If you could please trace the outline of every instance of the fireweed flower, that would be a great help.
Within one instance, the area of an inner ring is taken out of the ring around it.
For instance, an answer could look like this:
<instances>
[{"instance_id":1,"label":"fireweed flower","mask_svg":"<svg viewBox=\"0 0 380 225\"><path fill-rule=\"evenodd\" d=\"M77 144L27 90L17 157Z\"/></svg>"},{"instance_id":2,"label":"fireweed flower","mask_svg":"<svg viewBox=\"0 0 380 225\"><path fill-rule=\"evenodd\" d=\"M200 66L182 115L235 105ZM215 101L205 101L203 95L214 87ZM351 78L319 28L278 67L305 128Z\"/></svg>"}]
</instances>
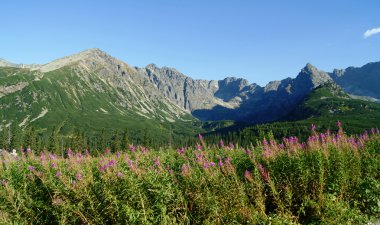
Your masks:
<instances>
[{"instance_id":1,"label":"fireweed flower","mask_svg":"<svg viewBox=\"0 0 380 225\"><path fill-rule=\"evenodd\" d=\"M132 160L128 160L128 162L127 163L130 168L134 167L133 166L133 161Z\"/></svg>"},{"instance_id":2,"label":"fireweed flower","mask_svg":"<svg viewBox=\"0 0 380 225\"><path fill-rule=\"evenodd\" d=\"M55 169L59 168L58 167L56 163L52 163L51 167Z\"/></svg>"},{"instance_id":3,"label":"fireweed flower","mask_svg":"<svg viewBox=\"0 0 380 225\"><path fill-rule=\"evenodd\" d=\"M312 124L311 129L314 133L316 130L316 125L314 124Z\"/></svg>"},{"instance_id":4,"label":"fireweed flower","mask_svg":"<svg viewBox=\"0 0 380 225\"><path fill-rule=\"evenodd\" d=\"M251 151L247 148L245 152L247 154L245 155L250 155L251 153Z\"/></svg>"},{"instance_id":5,"label":"fireweed flower","mask_svg":"<svg viewBox=\"0 0 380 225\"><path fill-rule=\"evenodd\" d=\"M222 140L220 140L220 144L219 142L220 147L224 147L224 141Z\"/></svg>"},{"instance_id":6,"label":"fireweed flower","mask_svg":"<svg viewBox=\"0 0 380 225\"><path fill-rule=\"evenodd\" d=\"M62 200L60 198L54 197L52 203L53 205L58 206L62 204Z\"/></svg>"},{"instance_id":7,"label":"fireweed flower","mask_svg":"<svg viewBox=\"0 0 380 225\"><path fill-rule=\"evenodd\" d=\"M83 177L82 176L80 173L77 173L76 176L76 180L81 181Z\"/></svg>"},{"instance_id":8,"label":"fireweed flower","mask_svg":"<svg viewBox=\"0 0 380 225\"><path fill-rule=\"evenodd\" d=\"M73 155L73 152L70 147L67 151L67 155L70 159Z\"/></svg>"},{"instance_id":9,"label":"fireweed flower","mask_svg":"<svg viewBox=\"0 0 380 225\"><path fill-rule=\"evenodd\" d=\"M342 127L342 123L338 120L336 124L339 129L343 128Z\"/></svg>"},{"instance_id":10,"label":"fireweed flower","mask_svg":"<svg viewBox=\"0 0 380 225\"><path fill-rule=\"evenodd\" d=\"M211 166L212 167L216 165L215 162L209 162L209 166Z\"/></svg>"},{"instance_id":11,"label":"fireweed flower","mask_svg":"<svg viewBox=\"0 0 380 225\"><path fill-rule=\"evenodd\" d=\"M140 148L142 153L145 154L149 152L149 149L146 147L141 146Z\"/></svg>"},{"instance_id":12,"label":"fireweed flower","mask_svg":"<svg viewBox=\"0 0 380 225\"><path fill-rule=\"evenodd\" d=\"M190 166L188 166L185 164L183 164L181 168L182 175L185 176L190 174Z\"/></svg>"},{"instance_id":13,"label":"fireweed flower","mask_svg":"<svg viewBox=\"0 0 380 225\"><path fill-rule=\"evenodd\" d=\"M40 159L41 161L45 161L46 159L46 157L44 153L42 152L41 151Z\"/></svg>"},{"instance_id":14,"label":"fireweed flower","mask_svg":"<svg viewBox=\"0 0 380 225\"><path fill-rule=\"evenodd\" d=\"M202 141L203 140L203 136L200 134L198 134L198 139Z\"/></svg>"},{"instance_id":15,"label":"fireweed flower","mask_svg":"<svg viewBox=\"0 0 380 225\"><path fill-rule=\"evenodd\" d=\"M113 158L112 160L109 161L108 166L109 167L114 166L116 162Z\"/></svg>"},{"instance_id":16,"label":"fireweed flower","mask_svg":"<svg viewBox=\"0 0 380 225\"><path fill-rule=\"evenodd\" d=\"M155 166L159 167L161 164L159 158L155 158L157 159L154 159L154 162Z\"/></svg>"},{"instance_id":17,"label":"fireweed flower","mask_svg":"<svg viewBox=\"0 0 380 225\"><path fill-rule=\"evenodd\" d=\"M123 176L123 173L119 171L117 174L117 177L120 178Z\"/></svg>"},{"instance_id":18,"label":"fireweed flower","mask_svg":"<svg viewBox=\"0 0 380 225\"><path fill-rule=\"evenodd\" d=\"M185 153L185 149L183 147L178 149L177 148L177 152L182 155Z\"/></svg>"},{"instance_id":19,"label":"fireweed flower","mask_svg":"<svg viewBox=\"0 0 380 225\"><path fill-rule=\"evenodd\" d=\"M218 161L218 166L222 167L223 165L222 159L221 156L218 156L219 162Z\"/></svg>"},{"instance_id":20,"label":"fireweed flower","mask_svg":"<svg viewBox=\"0 0 380 225\"><path fill-rule=\"evenodd\" d=\"M233 147L235 147L233 143L230 143L229 146L231 150L235 148Z\"/></svg>"},{"instance_id":21,"label":"fireweed flower","mask_svg":"<svg viewBox=\"0 0 380 225\"><path fill-rule=\"evenodd\" d=\"M262 164L259 164L258 167L259 170L261 175L262 175L263 179L268 182L270 179L269 172L264 168Z\"/></svg>"},{"instance_id":22,"label":"fireweed flower","mask_svg":"<svg viewBox=\"0 0 380 225\"><path fill-rule=\"evenodd\" d=\"M246 179L251 182L253 180L251 172L247 170L245 170L244 175L245 179Z\"/></svg>"},{"instance_id":23,"label":"fireweed flower","mask_svg":"<svg viewBox=\"0 0 380 225\"><path fill-rule=\"evenodd\" d=\"M99 172L104 172L106 168L106 165L102 165L104 166L101 166L99 170L101 171Z\"/></svg>"},{"instance_id":24,"label":"fireweed flower","mask_svg":"<svg viewBox=\"0 0 380 225\"><path fill-rule=\"evenodd\" d=\"M26 151L26 152L28 155L31 154L31 148L29 146Z\"/></svg>"},{"instance_id":25,"label":"fireweed flower","mask_svg":"<svg viewBox=\"0 0 380 225\"><path fill-rule=\"evenodd\" d=\"M187 168L186 164L183 164L181 168L182 173L186 173L187 172Z\"/></svg>"},{"instance_id":26,"label":"fireweed flower","mask_svg":"<svg viewBox=\"0 0 380 225\"><path fill-rule=\"evenodd\" d=\"M29 166L28 169L30 171L34 171L35 169L35 167L33 166Z\"/></svg>"},{"instance_id":27,"label":"fireweed flower","mask_svg":"<svg viewBox=\"0 0 380 225\"><path fill-rule=\"evenodd\" d=\"M52 160L54 160L58 157L54 154L49 153L49 158Z\"/></svg>"},{"instance_id":28,"label":"fireweed flower","mask_svg":"<svg viewBox=\"0 0 380 225\"><path fill-rule=\"evenodd\" d=\"M197 150L200 150L198 151L202 150L202 146L197 143Z\"/></svg>"},{"instance_id":29,"label":"fireweed flower","mask_svg":"<svg viewBox=\"0 0 380 225\"><path fill-rule=\"evenodd\" d=\"M136 150L136 148L133 144L129 146L130 151L135 152Z\"/></svg>"},{"instance_id":30,"label":"fireweed flower","mask_svg":"<svg viewBox=\"0 0 380 225\"><path fill-rule=\"evenodd\" d=\"M59 171L57 171L55 176L58 178L62 175L61 174Z\"/></svg>"}]
</instances>

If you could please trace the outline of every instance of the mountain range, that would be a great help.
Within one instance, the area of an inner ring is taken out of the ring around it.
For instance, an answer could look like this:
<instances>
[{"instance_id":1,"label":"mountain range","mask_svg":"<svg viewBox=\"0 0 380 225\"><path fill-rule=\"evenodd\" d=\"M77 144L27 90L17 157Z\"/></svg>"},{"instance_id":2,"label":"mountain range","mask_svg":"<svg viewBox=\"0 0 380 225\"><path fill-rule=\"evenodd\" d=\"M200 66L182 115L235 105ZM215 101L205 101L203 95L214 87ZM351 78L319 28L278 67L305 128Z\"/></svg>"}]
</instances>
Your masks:
<instances>
[{"instance_id":1,"label":"mountain range","mask_svg":"<svg viewBox=\"0 0 380 225\"><path fill-rule=\"evenodd\" d=\"M342 93L345 99L357 99L378 102L380 98L380 62L370 63L358 68L336 69L330 73L319 70L308 62L296 77L270 82L263 87L254 83L250 84L247 80L234 77L228 77L222 80L197 80L183 74L175 69L166 67L159 68L154 63L142 68L135 67L113 57L98 49L91 49L41 65L14 64L0 59L0 107L2 126L17 125L21 128L31 124L45 130L50 130L57 127L63 132L69 133L78 128L87 130L116 129L128 127L137 132L147 128L159 136L166 136L171 132L181 136L205 130L203 121L235 121L250 124L256 124L293 118L299 106L312 91L324 85L330 85L329 91Z\"/></svg>"}]
</instances>

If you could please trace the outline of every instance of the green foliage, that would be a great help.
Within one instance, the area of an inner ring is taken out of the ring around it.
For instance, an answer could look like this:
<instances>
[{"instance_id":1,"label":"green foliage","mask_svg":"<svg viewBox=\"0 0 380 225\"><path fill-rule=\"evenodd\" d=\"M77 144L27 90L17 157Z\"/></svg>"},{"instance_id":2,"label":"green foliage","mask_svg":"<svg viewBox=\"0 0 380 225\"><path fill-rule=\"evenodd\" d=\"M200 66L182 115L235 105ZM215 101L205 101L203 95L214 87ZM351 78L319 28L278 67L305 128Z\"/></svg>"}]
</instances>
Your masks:
<instances>
[{"instance_id":1,"label":"green foliage","mask_svg":"<svg viewBox=\"0 0 380 225\"><path fill-rule=\"evenodd\" d=\"M380 137L376 130L372 136L365 134L357 138L347 135L341 130L336 134L325 134L313 133L306 143L301 143L296 139L286 139L282 142L275 142L270 131L262 135L268 140L248 149L232 145L218 147L201 139L198 146L179 149L165 149L154 151L141 146L114 153L104 152L100 157L81 151L67 152L64 157L54 155L50 152L33 153L25 153L16 157L5 153L1 154L2 163L0 167L0 218L8 224L195 224L364 224L373 218L379 217L380 189L380 160L379 155ZM117 150L119 133L115 132L111 144Z\"/></svg>"}]
</instances>

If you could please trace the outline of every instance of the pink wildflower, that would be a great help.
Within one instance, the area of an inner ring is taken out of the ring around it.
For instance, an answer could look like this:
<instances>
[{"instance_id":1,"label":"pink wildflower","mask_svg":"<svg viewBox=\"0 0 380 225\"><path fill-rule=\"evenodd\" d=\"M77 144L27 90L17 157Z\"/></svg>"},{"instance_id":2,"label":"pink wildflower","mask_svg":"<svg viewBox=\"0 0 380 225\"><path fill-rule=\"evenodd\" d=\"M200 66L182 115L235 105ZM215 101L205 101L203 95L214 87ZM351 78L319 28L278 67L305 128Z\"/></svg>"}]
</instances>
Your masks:
<instances>
[{"instance_id":1,"label":"pink wildflower","mask_svg":"<svg viewBox=\"0 0 380 225\"><path fill-rule=\"evenodd\" d=\"M73 152L70 147L67 151L67 154L70 159L73 155Z\"/></svg>"},{"instance_id":2,"label":"pink wildflower","mask_svg":"<svg viewBox=\"0 0 380 225\"><path fill-rule=\"evenodd\" d=\"M259 163L258 168L263 178L266 182L269 182L270 180L269 172L264 168L262 164L260 164Z\"/></svg>"},{"instance_id":3,"label":"pink wildflower","mask_svg":"<svg viewBox=\"0 0 380 225\"><path fill-rule=\"evenodd\" d=\"M177 152L182 155L185 153L185 149L184 148L180 148L176 150L178 151Z\"/></svg>"},{"instance_id":4,"label":"pink wildflower","mask_svg":"<svg viewBox=\"0 0 380 225\"><path fill-rule=\"evenodd\" d=\"M316 130L316 125L314 124L312 124L311 129L314 133Z\"/></svg>"},{"instance_id":5,"label":"pink wildflower","mask_svg":"<svg viewBox=\"0 0 380 225\"><path fill-rule=\"evenodd\" d=\"M56 197L54 197L52 203L54 204L52 205L58 206L62 204L62 200L60 198Z\"/></svg>"},{"instance_id":6,"label":"pink wildflower","mask_svg":"<svg viewBox=\"0 0 380 225\"><path fill-rule=\"evenodd\" d=\"M244 175L244 176L248 181L252 181L253 180L251 172L247 170L245 170Z\"/></svg>"},{"instance_id":7,"label":"pink wildflower","mask_svg":"<svg viewBox=\"0 0 380 225\"><path fill-rule=\"evenodd\" d=\"M155 158L157 159L154 159L154 162L155 166L159 167L161 164L159 158Z\"/></svg>"},{"instance_id":8,"label":"pink wildflower","mask_svg":"<svg viewBox=\"0 0 380 225\"><path fill-rule=\"evenodd\" d=\"M80 173L77 173L76 176L76 180L80 181L80 179L81 181L83 177L82 176Z\"/></svg>"}]
</instances>

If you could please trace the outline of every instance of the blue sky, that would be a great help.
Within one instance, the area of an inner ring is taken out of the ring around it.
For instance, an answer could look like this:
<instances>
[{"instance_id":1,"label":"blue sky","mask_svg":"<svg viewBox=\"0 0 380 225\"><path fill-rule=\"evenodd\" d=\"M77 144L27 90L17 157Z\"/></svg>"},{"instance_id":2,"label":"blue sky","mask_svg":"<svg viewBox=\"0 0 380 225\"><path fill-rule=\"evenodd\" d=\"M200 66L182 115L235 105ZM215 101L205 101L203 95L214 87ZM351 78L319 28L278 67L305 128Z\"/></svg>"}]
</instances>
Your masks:
<instances>
[{"instance_id":1,"label":"blue sky","mask_svg":"<svg viewBox=\"0 0 380 225\"><path fill-rule=\"evenodd\" d=\"M4 0L0 7L0 57L16 63L46 63L57 58L78 52L85 49L97 47L132 65L142 67L150 63L177 68L181 72L194 78L211 79L221 79L227 76L237 76L262 85L273 80L296 76L302 67L308 62L325 71L330 71L334 68L344 68L350 66L360 66L368 62L380 61L380 30L374 29L380 27L380 1L376 0L359 1L355 0L302 0L274 1L238 0L234 1L210 0L146 0L124 1L109 0L99 1L94 0L90 1L69 0L63 1L34 1ZM365 39L364 33L371 29L367 34Z\"/></svg>"}]
</instances>

